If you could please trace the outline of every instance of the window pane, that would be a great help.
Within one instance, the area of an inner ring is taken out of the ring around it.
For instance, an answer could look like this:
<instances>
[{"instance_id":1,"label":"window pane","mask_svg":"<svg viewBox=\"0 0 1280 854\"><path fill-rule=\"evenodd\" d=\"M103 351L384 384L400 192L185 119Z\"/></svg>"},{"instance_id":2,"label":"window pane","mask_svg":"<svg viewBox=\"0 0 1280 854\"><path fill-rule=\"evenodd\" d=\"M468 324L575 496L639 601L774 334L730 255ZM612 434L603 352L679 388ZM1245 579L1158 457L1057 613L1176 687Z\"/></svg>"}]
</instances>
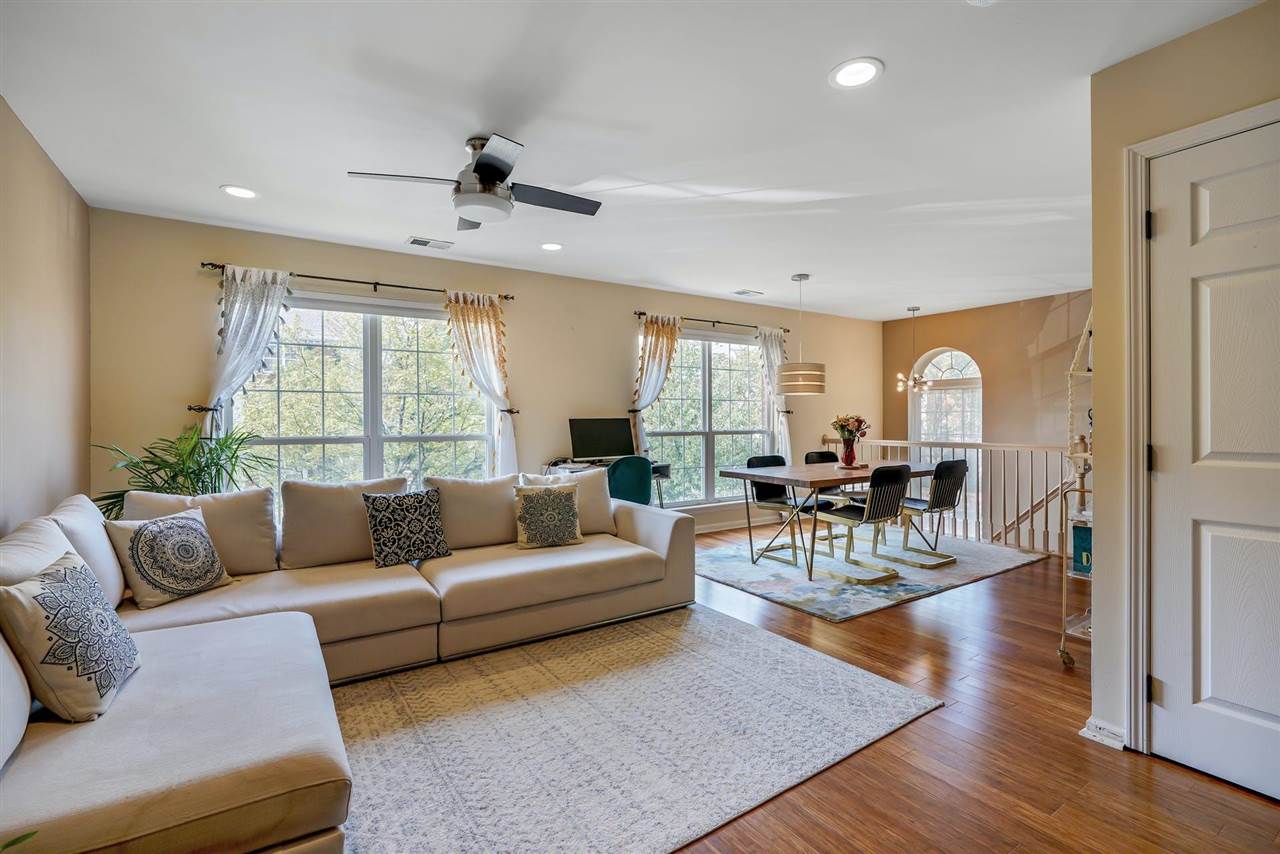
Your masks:
<instances>
[{"instance_id":1,"label":"window pane","mask_svg":"<svg viewBox=\"0 0 1280 854\"><path fill-rule=\"evenodd\" d=\"M418 385L418 377L417 356L415 352L405 351L383 351L382 358L382 382L384 394L416 393Z\"/></svg>"},{"instance_id":2,"label":"window pane","mask_svg":"<svg viewBox=\"0 0 1280 854\"><path fill-rule=\"evenodd\" d=\"M762 390L762 367L758 345L721 342L711 342L711 430L747 430L763 427Z\"/></svg>"},{"instance_id":3,"label":"window pane","mask_svg":"<svg viewBox=\"0 0 1280 854\"><path fill-rule=\"evenodd\" d=\"M322 387L321 347L317 345L297 345L281 344L280 351L281 388L285 390L308 391L319 391Z\"/></svg>"},{"instance_id":4,"label":"window pane","mask_svg":"<svg viewBox=\"0 0 1280 854\"><path fill-rule=\"evenodd\" d=\"M671 464L671 479L664 486L664 500L671 502L700 501L705 498L704 467L704 436L651 436L652 456L655 461Z\"/></svg>"},{"instance_id":5,"label":"window pane","mask_svg":"<svg viewBox=\"0 0 1280 854\"><path fill-rule=\"evenodd\" d=\"M442 394L431 394L419 396L421 417L420 433L424 435L447 435L453 432L452 416L454 399L452 395Z\"/></svg>"},{"instance_id":6,"label":"window pane","mask_svg":"<svg viewBox=\"0 0 1280 854\"><path fill-rule=\"evenodd\" d=\"M384 349L414 350L418 347L417 339L418 319L410 317L384 316L382 320L382 345Z\"/></svg>"},{"instance_id":7,"label":"window pane","mask_svg":"<svg viewBox=\"0 0 1280 854\"><path fill-rule=\"evenodd\" d=\"M325 311L323 315L323 339L325 344L329 346L343 346L359 348L363 347L363 326L364 318L362 314L345 312Z\"/></svg>"},{"instance_id":8,"label":"window pane","mask_svg":"<svg viewBox=\"0 0 1280 854\"><path fill-rule=\"evenodd\" d=\"M363 350L355 348L325 346L324 351L324 372L323 387L325 391L362 392L364 387L363 376Z\"/></svg>"},{"instance_id":9,"label":"window pane","mask_svg":"<svg viewBox=\"0 0 1280 854\"><path fill-rule=\"evenodd\" d=\"M761 432L752 434L719 434L714 437L715 456L715 469L733 466L745 466L749 457L764 454L765 438ZM743 481L716 476L715 481L715 499L735 499L743 496Z\"/></svg>"},{"instance_id":10,"label":"window pane","mask_svg":"<svg viewBox=\"0 0 1280 854\"><path fill-rule=\"evenodd\" d=\"M294 309L285 313L284 318L280 325L280 339L282 343L308 343L321 344L323 339L323 311L308 309Z\"/></svg>"},{"instance_id":11,"label":"window pane","mask_svg":"<svg viewBox=\"0 0 1280 854\"><path fill-rule=\"evenodd\" d=\"M324 395L324 435L329 436L362 436L364 432L363 425L363 395L348 393L329 393Z\"/></svg>"},{"instance_id":12,"label":"window pane","mask_svg":"<svg viewBox=\"0 0 1280 854\"><path fill-rule=\"evenodd\" d=\"M409 486L411 490L419 488L421 484L421 473L418 451L419 443L415 441L389 441L384 443L384 457L383 476L388 477L403 476L409 480Z\"/></svg>"},{"instance_id":13,"label":"window pane","mask_svg":"<svg viewBox=\"0 0 1280 854\"><path fill-rule=\"evenodd\" d=\"M645 413L646 430L650 432L671 431L691 431L703 429L702 398L703 389L702 342L684 339L678 342L671 370L659 401Z\"/></svg>"},{"instance_id":14,"label":"window pane","mask_svg":"<svg viewBox=\"0 0 1280 854\"><path fill-rule=\"evenodd\" d=\"M384 394L382 405L383 433L387 435L416 435L419 431L418 396L414 394Z\"/></svg>"},{"instance_id":15,"label":"window pane","mask_svg":"<svg viewBox=\"0 0 1280 854\"><path fill-rule=\"evenodd\" d=\"M280 431L283 436L300 437L312 437L321 435L322 427L322 395L317 392L281 392L279 396L280 402Z\"/></svg>"},{"instance_id":16,"label":"window pane","mask_svg":"<svg viewBox=\"0 0 1280 854\"><path fill-rule=\"evenodd\" d=\"M364 479L364 443L353 444L326 444L321 446L323 456L322 475L320 479L330 482L344 482Z\"/></svg>"},{"instance_id":17,"label":"window pane","mask_svg":"<svg viewBox=\"0 0 1280 854\"><path fill-rule=\"evenodd\" d=\"M233 407L237 427L265 437L273 437L278 435L277 402L276 391L247 391L235 397Z\"/></svg>"}]
</instances>

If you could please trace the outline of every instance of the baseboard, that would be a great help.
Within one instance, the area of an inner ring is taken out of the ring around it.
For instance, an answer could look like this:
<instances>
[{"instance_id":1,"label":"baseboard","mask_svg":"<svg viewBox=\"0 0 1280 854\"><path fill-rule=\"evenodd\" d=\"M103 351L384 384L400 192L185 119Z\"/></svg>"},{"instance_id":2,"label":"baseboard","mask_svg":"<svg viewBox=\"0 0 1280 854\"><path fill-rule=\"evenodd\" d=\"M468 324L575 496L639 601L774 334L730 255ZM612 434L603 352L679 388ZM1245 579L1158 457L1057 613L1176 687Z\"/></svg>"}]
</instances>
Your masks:
<instances>
[{"instance_id":1,"label":"baseboard","mask_svg":"<svg viewBox=\"0 0 1280 854\"><path fill-rule=\"evenodd\" d=\"M716 522L710 522L700 523L695 521L695 533L705 533L742 528L746 528L746 521L744 517L740 519Z\"/></svg>"},{"instance_id":2,"label":"baseboard","mask_svg":"<svg viewBox=\"0 0 1280 854\"><path fill-rule=\"evenodd\" d=\"M1123 750L1125 745L1125 739L1123 730L1115 725L1090 717L1085 726L1078 734L1083 737L1114 749Z\"/></svg>"}]
</instances>

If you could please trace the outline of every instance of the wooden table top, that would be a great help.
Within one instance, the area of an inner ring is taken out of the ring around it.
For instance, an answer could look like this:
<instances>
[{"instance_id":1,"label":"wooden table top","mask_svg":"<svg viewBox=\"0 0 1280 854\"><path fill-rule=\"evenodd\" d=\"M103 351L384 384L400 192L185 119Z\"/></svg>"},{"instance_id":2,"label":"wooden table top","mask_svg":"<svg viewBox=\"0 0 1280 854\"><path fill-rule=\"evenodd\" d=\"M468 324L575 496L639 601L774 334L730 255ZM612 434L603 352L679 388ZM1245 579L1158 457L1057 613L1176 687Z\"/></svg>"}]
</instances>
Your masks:
<instances>
[{"instance_id":1,"label":"wooden table top","mask_svg":"<svg viewBox=\"0 0 1280 854\"><path fill-rule=\"evenodd\" d=\"M824 487L869 482L872 470L885 465L910 465L912 479L931 475L934 470L934 463L881 461L869 463L869 467L851 470L843 469L832 463L820 463L750 468L744 466L723 468L717 473L723 477L808 489L815 489Z\"/></svg>"}]
</instances>

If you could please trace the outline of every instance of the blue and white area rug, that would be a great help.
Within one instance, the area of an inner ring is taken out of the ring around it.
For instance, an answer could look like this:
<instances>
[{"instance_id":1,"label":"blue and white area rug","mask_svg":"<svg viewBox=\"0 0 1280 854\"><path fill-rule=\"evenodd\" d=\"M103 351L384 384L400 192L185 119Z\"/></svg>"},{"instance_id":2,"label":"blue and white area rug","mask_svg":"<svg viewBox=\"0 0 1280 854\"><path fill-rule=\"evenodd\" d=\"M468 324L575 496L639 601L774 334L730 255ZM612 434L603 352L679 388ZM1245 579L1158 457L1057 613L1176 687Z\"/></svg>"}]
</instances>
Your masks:
<instances>
[{"instance_id":1,"label":"blue and white area rug","mask_svg":"<svg viewBox=\"0 0 1280 854\"><path fill-rule=\"evenodd\" d=\"M836 540L836 558L825 555L820 541L813 580L809 581L804 565L794 567L766 558L752 565L747 546L723 546L696 554L696 574L835 623L931 595L1014 569L1039 560L1043 555L1012 548L942 536L938 550L958 556L955 564L935 570L888 563L899 571L899 578L863 586L849 581L849 576L874 576L874 571L844 563L842 555L843 540ZM859 558L870 558L870 543L859 539L854 552ZM882 558L904 554L900 548L891 545L879 547ZM889 530L889 542L894 543L896 529Z\"/></svg>"}]
</instances>

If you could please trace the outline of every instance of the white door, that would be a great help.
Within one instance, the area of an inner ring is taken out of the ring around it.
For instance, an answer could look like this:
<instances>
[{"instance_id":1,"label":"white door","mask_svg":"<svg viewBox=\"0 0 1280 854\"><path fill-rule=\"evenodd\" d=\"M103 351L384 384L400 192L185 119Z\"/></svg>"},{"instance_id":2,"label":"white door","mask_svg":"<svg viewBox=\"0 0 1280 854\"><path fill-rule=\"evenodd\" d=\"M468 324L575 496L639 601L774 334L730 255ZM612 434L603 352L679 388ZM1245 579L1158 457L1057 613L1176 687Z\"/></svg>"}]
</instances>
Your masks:
<instances>
[{"instance_id":1,"label":"white door","mask_svg":"<svg viewBox=\"0 0 1280 854\"><path fill-rule=\"evenodd\" d=\"M1151 483L1151 751L1274 797L1280 797L1280 123L1152 160L1149 171L1154 232L1150 246L1151 418L1154 467Z\"/></svg>"}]
</instances>

